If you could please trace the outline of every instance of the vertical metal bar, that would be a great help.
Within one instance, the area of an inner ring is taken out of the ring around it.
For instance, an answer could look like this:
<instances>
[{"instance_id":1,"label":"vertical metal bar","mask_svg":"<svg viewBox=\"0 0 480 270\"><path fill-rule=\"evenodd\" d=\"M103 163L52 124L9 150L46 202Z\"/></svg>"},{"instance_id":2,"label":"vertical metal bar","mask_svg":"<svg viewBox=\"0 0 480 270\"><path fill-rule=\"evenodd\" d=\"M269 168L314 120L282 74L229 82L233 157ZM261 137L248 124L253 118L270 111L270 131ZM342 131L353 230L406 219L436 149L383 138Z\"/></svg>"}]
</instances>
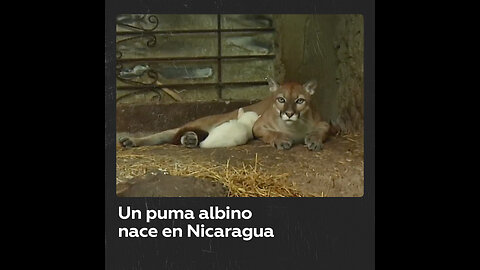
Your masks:
<instances>
[{"instance_id":1,"label":"vertical metal bar","mask_svg":"<svg viewBox=\"0 0 480 270\"><path fill-rule=\"evenodd\" d=\"M217 94L219 99L222 99L222 68L221 63L222 59L221 58L222 54L221 45L221 15L219 14L217 14L217 24L218 44L218 70L217 77L218 83Z\"/></svg>"}]
</instances>

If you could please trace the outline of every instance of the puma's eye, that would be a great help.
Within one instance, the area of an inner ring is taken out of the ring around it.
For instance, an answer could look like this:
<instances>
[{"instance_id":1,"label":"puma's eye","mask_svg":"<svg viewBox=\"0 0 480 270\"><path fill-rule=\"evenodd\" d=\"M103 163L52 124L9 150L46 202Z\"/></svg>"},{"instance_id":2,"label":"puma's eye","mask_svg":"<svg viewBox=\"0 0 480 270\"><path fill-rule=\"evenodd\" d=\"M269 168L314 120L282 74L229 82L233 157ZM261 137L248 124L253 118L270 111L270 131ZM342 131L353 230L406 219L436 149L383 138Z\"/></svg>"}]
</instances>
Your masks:
<instances>
[{"instance_id":1,"label":"puma's eye","mask_svg":"<svg viewBox=\"0 0 480 270\"><path fill-rule=\"evenodd\" d=\"M277 100L277 102L281 103L285 103L286 99L285 101L285 98L281 97L278 97Z\"/></svg>"},{"instance_id":2,"label":"puma's eye","mask_svg":"<svg viewBox=\"0 0 480 270\"><path fill-rule=\"evenodd\" d=\"M305 99L301 98L300 98L296 100L296 103L299 104L303 104L305 101Z\"/></svg>"}]
</instances>

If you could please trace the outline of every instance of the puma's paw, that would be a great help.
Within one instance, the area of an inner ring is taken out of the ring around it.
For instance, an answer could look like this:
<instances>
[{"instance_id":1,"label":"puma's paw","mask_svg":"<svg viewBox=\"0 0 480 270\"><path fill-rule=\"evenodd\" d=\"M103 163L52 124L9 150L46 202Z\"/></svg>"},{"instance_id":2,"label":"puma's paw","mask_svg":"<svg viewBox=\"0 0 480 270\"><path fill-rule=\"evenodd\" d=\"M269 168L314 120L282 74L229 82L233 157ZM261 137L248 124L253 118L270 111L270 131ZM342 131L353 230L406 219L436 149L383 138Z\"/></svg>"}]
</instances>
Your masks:
<instances>
[{"instance_id":1,"label":"puma's paw","mask_svg":"<svg viewBox=\"0 0 480 270\"><path fill-rule=\"evenodd\" d=\"M134 142L131 138L125 137L121 137L120 139L119 137L119 142L122 147L124 147L128 148L136 146Z\"/></svg>"},{"instance_id":2,"label":"puma's paw","mask_svg":"<svg viewBox=\"0 0 480 270\"><path fill-rule=\"evenodd\" d=\"M314 134L310 134L305 137L305 144L308 148L310 150L315 151L319 151L323 149L324 145L321 137Z\"/></svg>"},{"instance_id":3,"label":"puma's paw","mask_svg":"<svg viewBox=\"0 0 480 270\"><path fill-rule=\"evenodd\" d=\"M198 137L196 133L192 131L187 131L189 132L185 132L183 136L181 138L181 144L187 147L188 148L193 148L198 146Z\"/></svg>"},{"instance_id":4,"label":"puma's paw","mask_svg":"<svg viewBox=\"0 0 480 270\"><path fill-rule=\"evenodd\" d=\"M279 150L287 150L291 148L293 144L293 141L290 139L284 138L281 138L274 140L273 145Z\"/></svg>"}]
</instances>

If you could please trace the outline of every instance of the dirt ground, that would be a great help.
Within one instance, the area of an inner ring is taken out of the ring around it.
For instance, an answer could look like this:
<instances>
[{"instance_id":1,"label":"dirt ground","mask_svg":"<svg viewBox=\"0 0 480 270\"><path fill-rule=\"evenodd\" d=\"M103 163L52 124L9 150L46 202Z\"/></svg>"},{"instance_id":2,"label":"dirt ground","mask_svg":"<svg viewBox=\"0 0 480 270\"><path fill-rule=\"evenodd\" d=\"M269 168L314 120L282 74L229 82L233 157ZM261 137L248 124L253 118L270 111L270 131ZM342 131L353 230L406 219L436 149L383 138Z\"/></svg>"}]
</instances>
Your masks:
<instances>
[{"instance_id":1,"label":"dirt ground","mask_svg":"<svg viewBox=\"0 0 480 270\"><path fill-rule=\"evenodd\" d=\"M268 174L285 174L287 179L302 196L335 197L362 197L364 192L364 146L363 135L340 135L331 138L326 142L323 150L318 152L309 151L304 145L297 145L288 150L280 151L258 140L252 141L245 145L228 148L206 149L195 148L189 149L181 146L171 145L147 146L124 149L117 144L117 193L119 186L139 177L154 173L169 174L175 175L169 171L173 168L185 166L194 162L215 165L226 163L233 168L255 163L258 169Z\"/></svg>"}]
</instances>

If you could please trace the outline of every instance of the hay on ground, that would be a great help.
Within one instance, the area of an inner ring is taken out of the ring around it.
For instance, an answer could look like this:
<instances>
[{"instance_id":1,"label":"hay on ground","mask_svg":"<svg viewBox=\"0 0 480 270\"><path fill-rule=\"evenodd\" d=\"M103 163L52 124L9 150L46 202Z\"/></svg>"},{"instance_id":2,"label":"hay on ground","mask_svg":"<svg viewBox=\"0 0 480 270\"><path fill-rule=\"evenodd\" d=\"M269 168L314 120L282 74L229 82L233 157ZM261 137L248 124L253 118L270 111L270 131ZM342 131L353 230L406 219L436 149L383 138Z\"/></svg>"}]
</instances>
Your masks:
<instances>
[{"instance_id":1,"label":"hay on ground","mask_svg":"<svg viewBox=\"0 0 480 270\"><path fill-rule=\"evenodd\" d=\"M229 159L225 164L220 164L212 162L196 162L194 161L182 163L160 156L154 156L123 154L117 152L117 184L125 180L122 180L144 175L148 173L160 170L164 173L177 176L192 176L217 182L223 184L228 190L228 196L233 197L301 197L306 195L297 190L292 182L287 181L288 173L276 174L269 172L262 167L257 155L255 153L255 162L251 164L242 163L241 167L232 166Z\"/></svg>"}]
</instances>

